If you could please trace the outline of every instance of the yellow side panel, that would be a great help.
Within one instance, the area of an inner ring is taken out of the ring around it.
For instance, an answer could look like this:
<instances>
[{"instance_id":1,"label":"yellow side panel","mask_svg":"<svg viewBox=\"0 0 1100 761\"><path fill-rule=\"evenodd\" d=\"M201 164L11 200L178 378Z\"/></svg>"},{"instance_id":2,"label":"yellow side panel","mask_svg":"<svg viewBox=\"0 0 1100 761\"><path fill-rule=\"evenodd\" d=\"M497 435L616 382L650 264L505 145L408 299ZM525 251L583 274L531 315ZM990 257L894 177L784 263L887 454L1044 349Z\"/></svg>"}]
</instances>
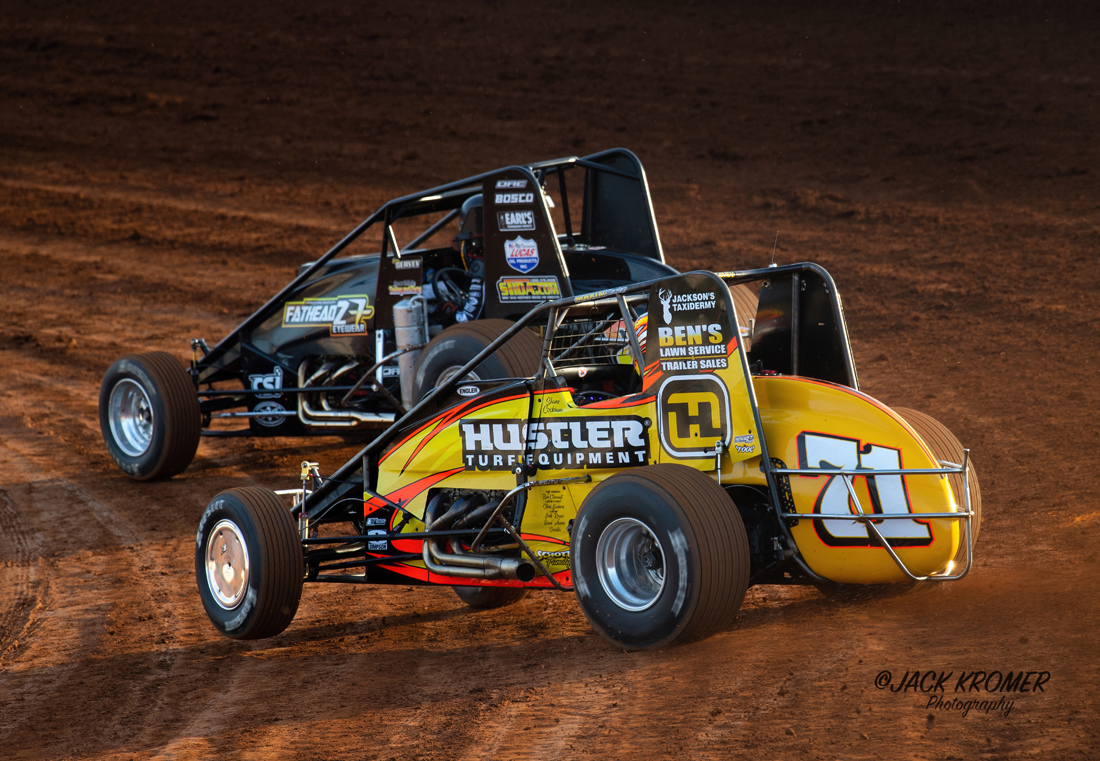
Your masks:
<instances>
[{"instance_id":1,"label":"yellow side panel","mask_svg":"<svg viewBox=\"0 0 1100 761\"><path fill-rule=\"evenodd\" d=\"M786 468L834 468L876 470L940 468L913 430L881 402L848 388L797 377L761 376L753 379L770 456L783 462ZM854 477L853 484L863 512L909 515L913 518L881 520L875 524L910 570L919 576L944 571L959 546L960 520L920 519L920 513L959 512L945 477L934 475ZM801 520L790 530L805 561L815 573L838 582L869 583L900 581L907 578L862 523L849 520ZM855 508L842 476L789 476L790 493L797 513L855 514Z\"/></svg>"}]
</instances>

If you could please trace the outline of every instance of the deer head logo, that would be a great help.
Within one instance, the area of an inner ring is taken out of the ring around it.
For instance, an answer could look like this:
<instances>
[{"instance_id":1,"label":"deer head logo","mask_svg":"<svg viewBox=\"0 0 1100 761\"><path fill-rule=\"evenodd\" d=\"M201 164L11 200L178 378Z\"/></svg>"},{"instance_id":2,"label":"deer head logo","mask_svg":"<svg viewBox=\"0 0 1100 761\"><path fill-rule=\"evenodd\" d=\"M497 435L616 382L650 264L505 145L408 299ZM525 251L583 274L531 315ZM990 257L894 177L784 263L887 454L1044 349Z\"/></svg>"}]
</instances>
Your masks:
<instances>
[{"instance_id":1,"label":"deer head logo","mask_svg":"<svg viewBox=\"0 0 1100 761\"><path fill-rule=\"evenodd\" d=\"M663 288L659 290L659 298L663 307L663 317L666 324L671 323L672 319L670 305L673 293L669 290Z\"/></svg>"}]
</instances>

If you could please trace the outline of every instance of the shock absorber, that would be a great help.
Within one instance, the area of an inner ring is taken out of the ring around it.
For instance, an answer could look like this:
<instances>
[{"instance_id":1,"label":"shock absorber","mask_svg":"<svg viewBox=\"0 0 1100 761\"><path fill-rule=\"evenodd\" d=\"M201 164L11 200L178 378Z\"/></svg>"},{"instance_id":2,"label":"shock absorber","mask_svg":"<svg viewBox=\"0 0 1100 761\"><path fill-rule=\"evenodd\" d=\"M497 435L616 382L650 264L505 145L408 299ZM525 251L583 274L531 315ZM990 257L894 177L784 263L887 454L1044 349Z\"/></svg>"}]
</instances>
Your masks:
<instances>
[{"instance_id":1,"label":"shock absorber","mask_svg":"<svg viewBox=\"0 0 1100 761\"><path fill-rule=\"evenodd\" d=\"M418 401L413 398L413 386L415 367L420 354L418 347L423 347L428 341L426 303L422 296L416 295L399 300L393 307L396 350L405 352L397 357L400 376L401 396L402 405L408 410Z\"/></svg>"}]
</instances>

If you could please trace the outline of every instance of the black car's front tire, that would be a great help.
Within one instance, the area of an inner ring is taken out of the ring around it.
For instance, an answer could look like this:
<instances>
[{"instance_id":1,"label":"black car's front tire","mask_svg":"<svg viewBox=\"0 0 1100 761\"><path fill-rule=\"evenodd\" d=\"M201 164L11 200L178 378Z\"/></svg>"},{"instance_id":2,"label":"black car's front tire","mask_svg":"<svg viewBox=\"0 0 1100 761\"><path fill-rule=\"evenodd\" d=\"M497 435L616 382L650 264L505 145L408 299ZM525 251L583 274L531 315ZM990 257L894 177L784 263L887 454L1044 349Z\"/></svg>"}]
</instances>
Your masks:
<instances>
[{"instance_id":1,"label":"black car's front tire","mask_svg":"<svg viewBox=\"0 0 1100 761\"><path fill-rule=\"evenodd\" d=\"M163 351L125 356L114 363L104 376L99 397L99 413L102 435L112 458L125 473L138 480L153 480L169 478L183 471L194 458L201 432L201 412L194 386L188 373L172 355Z\"/></svg>"},{"instance_id":2,"label":"black car's front tire","mask_svg":"<svg viewBox=\"0 0 1100 761\"><path fill-rule=\"evenodd\" d=\"M302 547L293 517L277 495L268 490L252 487L232 489L221 493L210 502L201 519L196 538L195 568L200 598L210 620L226 636L237 639L261 639L279 634L292 622L299 604L304 580L304 563Z\"/></svg>"},{"instance_id":3,"label":"black car's front tire","mask_svg":"<svg viewBox=\"0 0 1100 761\"><path fill-rule=\"evenodd\" d=\"M574 524L571 541L571 567L575 591L581 608L594 628L613 643L627 650L658 649L680 642L704 638L730 625L741 605L749 580L749 545L743 522L733 501L709 475L682 465L658 464L619 473L595 487L585 500Z\"/></svg>"}]
</instances>

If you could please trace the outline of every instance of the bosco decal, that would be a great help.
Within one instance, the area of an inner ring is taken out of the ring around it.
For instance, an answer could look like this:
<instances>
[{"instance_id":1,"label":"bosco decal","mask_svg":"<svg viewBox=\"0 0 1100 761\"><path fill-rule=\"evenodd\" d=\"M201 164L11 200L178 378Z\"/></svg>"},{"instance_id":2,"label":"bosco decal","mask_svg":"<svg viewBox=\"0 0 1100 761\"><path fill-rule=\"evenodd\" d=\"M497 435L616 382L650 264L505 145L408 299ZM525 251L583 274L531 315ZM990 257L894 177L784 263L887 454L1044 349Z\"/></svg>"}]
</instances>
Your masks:
<instances>
[{"instance_id":1,"label":"bosco decal","mask_svg":"<svg viewBox=\"0 0 1100 761\"><path fill-rule=\"evenodd\" d=\"M658 415L662 445L669 453L678 458L694 458L713 457L716 441L729 447L732 427L728 390L718 377L704 375L666 377L661 385L658 396Z\"/></svg>"},{"instance_id":2,"label":"bosco decal","mask_svg":"<svg viewBox=\"0 0 1100 761\"><path fill-rule=\"evenodd\" d=\"M534 202L534 193L526 192L528 193L496 193L494 199L495 203L499 205L529 204Z\"/></svg>"},{"instance_id":3,"label":"bosco decal","mask_svg":"<svg viewBox=\"0 0 1100 761\"><path fill-rule=\"evenodd\" d=\"M538 302L561 298L561 293L557 276L534 276L532 277L502 277L497 282L498 297L501 302Z\"/></svg>"},{"instance_id":4,"label":"bosco decal","mask_svg":"<svg viewBox=\"0 0 1100 761\"><path fill-rule=\"evenodd\" d=\"M534 231L536 228L534 211L526 210L528 211L505 211L497 212L498 228L501 232L526 231Z\"/></svg>"},{"instance_id":5,"label":"bosco decal","mask_svg":"<svg viewBox=\"0 0 1100 761\"><path fill-rule=\"evenodd\" d=\"M307 299L287 303L284 307L282 327L328 327L332 336L355 335L366 334L368 327L367 321L373 317L374 309L366 295L351 295L340 297Z\"/></svg>"},{"instance_id":6,"label":"bosco decal","mask_svg":"<svg viewBox=\"0 0 1100 761\"><path fill-rule=\"evenodd\" d=\"M500 420L481 422L464 421L459 424L464 468L469 471L513 470L520 463L546 470L632 467L648 464L650 449L648 432L649 420L635 416L617 417L566 417L528 424L522 420Z\"/></svg>"},{"instance_id":7,"label":"bosco decal","mask_svg":"<svg viewBox=\"0 0 1100 761\"><path fill-rule=\"evenodd\" d=\"M539 255L537 243L533 240L518 236L513 239L504 242L505 259L511 268L523 274L527 274L537 267L539 262Z\"/></svg>"}]
</instances>

